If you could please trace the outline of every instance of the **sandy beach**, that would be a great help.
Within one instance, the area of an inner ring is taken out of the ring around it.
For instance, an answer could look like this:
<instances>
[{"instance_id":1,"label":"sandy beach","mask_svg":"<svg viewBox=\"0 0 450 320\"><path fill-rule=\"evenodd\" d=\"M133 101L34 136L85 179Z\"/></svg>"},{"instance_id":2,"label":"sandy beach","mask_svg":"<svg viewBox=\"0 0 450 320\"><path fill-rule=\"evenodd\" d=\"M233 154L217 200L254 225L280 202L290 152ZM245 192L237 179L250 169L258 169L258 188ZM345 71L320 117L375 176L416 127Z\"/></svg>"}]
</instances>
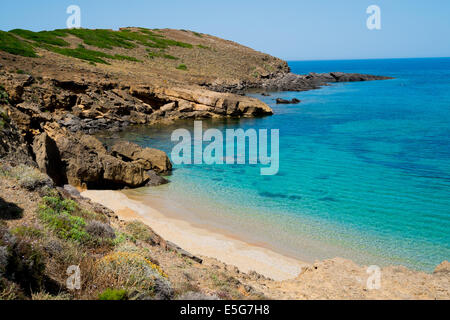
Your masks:
<instances>
[{"instance_id":1,"label":"sandy beach","mask_svg":"<svg viewBox=\"0 0 450 320\"><path fill-rule=\"evenodd\" d=\"M227 264L233 265L243 272L255 271L267 277L280 281L296 278L299 274L302 266L307 264L286 256L277 253L266 248L247 243L233 236L214 232L205 228L199 228L186 221L166 216L147 202L144 204L129 198L123 193L119 191L98 191L90 190L82 192L82 195L113 210L123 221L139 220L148 225L165 239L174 243L195 255L205 256L217 259Z\"/></svg>"}]
</instances>

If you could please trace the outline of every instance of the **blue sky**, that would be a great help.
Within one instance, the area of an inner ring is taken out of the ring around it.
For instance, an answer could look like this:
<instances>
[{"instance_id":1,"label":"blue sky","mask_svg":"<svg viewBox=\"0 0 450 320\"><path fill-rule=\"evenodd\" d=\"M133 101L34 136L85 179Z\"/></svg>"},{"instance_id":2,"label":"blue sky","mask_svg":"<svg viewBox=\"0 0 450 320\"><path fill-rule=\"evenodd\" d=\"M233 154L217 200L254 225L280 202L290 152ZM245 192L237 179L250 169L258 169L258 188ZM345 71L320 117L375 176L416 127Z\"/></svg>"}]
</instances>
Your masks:
<instances>
[{"instance_id":1,"label":"blue sky","mask_svg":"<svg viewBox=\"0 0 450 320\"><path fill-rule=\"evenodd\" d=\"M126 26L137 26L153 28L166 28L187 29L210 34L238 42L258 50L289 60L342 59L423 57L450 57L450 1L446 0L285 0L272 1L258 0L229 0L223 1L207 0L166 0L162 1L144 0L68 0L16 0L2 2L0 14L0 30L7 30L21 28L38 31L65 27L67 17L66 8L71 4L80 5L82 17L82 28L115 28ZM366 26L367 17L366 8L374 4L381 8L381 30L368 30Z\"/></svg>"}]
</instances>

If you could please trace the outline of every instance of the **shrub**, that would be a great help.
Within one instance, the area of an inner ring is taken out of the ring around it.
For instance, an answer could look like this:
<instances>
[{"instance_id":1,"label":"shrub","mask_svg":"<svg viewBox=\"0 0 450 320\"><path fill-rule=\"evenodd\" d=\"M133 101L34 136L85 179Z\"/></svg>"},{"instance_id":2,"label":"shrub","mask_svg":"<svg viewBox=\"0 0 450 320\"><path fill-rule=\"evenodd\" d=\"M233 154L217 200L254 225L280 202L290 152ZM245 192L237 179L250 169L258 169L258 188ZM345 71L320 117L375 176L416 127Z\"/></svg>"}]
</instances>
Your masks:
<instances>
[{"instance_id":1,"label":"shrub","mask_svg":"<svg viewBox=\"0 0 450 320\"><path fill-rule=\"evenodd\" d=\"M167 59L173 60L177 60L180 59L176 57L168 54L164 54L163 57Z\"/></svg>"},{"instance_id":2,"label":"shrub","mask_svg":"<svg viewBox=\"0 0 450 320\"><path fill-rule=\"evenodd\" d=\"M126 300L128 299L127 292L126 290L111 289L107 289L99 295L99 300Z\"/></svg>"},{"instance_id":3,"label":"shrub","mask_svg":"<svg viewBox=\"0 0 450 320\"><path fill-rule=\"evenodd\" d=\"M137 271L145 273L147 277L162 277L167 278L167 276L161 268L157 265L142 255L137 253L121 251L117 251L110 254L106 256L101 260L101 264L111 267L116 270L120 270L124 266L131 269L133 269L134 266Z\"/></svg>"},{"instance_id":4,"label":"shrub","mask_svg":"<svg viewBox=\"0 0 450 320\"><path fill-rule=\"evenodd\" d=\"M9 99L9 97L5 89L1 84L0 86L0 104L4 104L8 103Z\"/></svg>"},{"instance_id":5,"label":"shrub","mask_svg":"<svg viewBox=\"0 0 450 320\"><path fill-rule=\"evenodd\" d=\"M17 227L12 229L11 232L14 235L22 237L39 238L43 236L43 231L40 229L34 227L24 226L19 226Z\"/></svg>"},{"instance_id":6,"label":"shrub","mask_svg":"<svg viewBox=\"0 0 450 320\"><path fill-rule=\"evenodd\" d=\"M100 238L114 239L115 237L115 233L112 227L102 222L93 220L95 221L90 221L86 227L86 231L92 236Z\"/></svg>"},{"instance_id":7,"label":"shrub","mask_svg":"<svg viewBox=\"0 0 450 320\"><path fill-rule=\"evenodd\" d=\"M39 218L57 234L61 238L67 240L72 240L81 243L87 243L91 238L85 229L86 223L82 217L72 215L78 208L77 204L71 200L62 200L56 197L44 197L38 208Z\"/></svg>"},{"instance_id":8,"label":"shrub","mask_svg":"<svg viewBox=\"0 0 450 320\"><path fill-rule=\"evenodd\" d=\"M156 234L146 225L143 223L139 221L133 221L127 223L125 228L135 239L143 241L153 245L154 244L156 243L155 238Z\"/></svg>"},{"instance_id":9,"label":"shrub","mask_svg":"<svg viewBox=\"0 0 450 320\"><path fill-rule=\"evenodd\" d=\"M148 49L147 48L148 55L149 53L149 58L154 59L152 58L158 57L173 60L177 60L180 59L176 57L168 54L165 54L162 49L161 52L154 52Z\"/></svg>"},{"instance_id":10,"label":"shrub","mask_svg":"<svg viewBox=\"0 0 450 320\"><path fill-rule=\"evenodd\" d=\"M172 295L173 291L167 279L167 275L163 272L161 268L141 255L136 253L119 251L105 256L96 265L97 279L104 279L103 281L114 287L127 289L128 292L132 292L134 299L146 299L150 297L159 298L163 298L168 295Z\"/></svg>"},{"instance_id":11,"label":"shrub","mask_svg":"<svg viewBox=\"0 0 450 320\"><path fill-rule=\"evenodd\" d=\"M8 261L8 251L6 246L0 246L0 276L5 272Z\"/></svg>"},{"instance_id":12,"label":"shrub","mask_svg":"<svg viewBox=\"0 0 450 320\"><path fill-rule=\"evenodd\" d=\"M0 129L4 128L5 124L9 123L10 121L9 117L8 116L5 111L1 108L0 109ZM2 99L3 99L1 91L1 87L0 90L0 104L2 103Z\"/></svg>"},{"instance_id":13,"label":"shrub","mask_svg":"<svg viewBox=\"0 0 450 320\"><path fill-rule=\"evenodd\" d=\"M181 70L187 70L187 66L185 64L181 64L177 66L176 69Z\"/></svg>"},{"instance_id":14,"label":"shrub","mask_svg":"<svg viewBox=\"0 0 450 320\"><path fill-rule=\"evenodd\" d=\"M1 277L0 278L0 301L5 300L14 300L25 299L25 298L20 290L20 289L15 283L7 281L7 280Z\"/></svg>"},{"instance_id":15,"label":"shrub","mask_svg":"<svg viewBox=\"0 0 450 320\"><path fill-rule=\"evenodd\" d=\"M45 267L41 253L35 249L28 243L21 241L17 241L10 245L8 249L9 253L8 262L5 273L6 278L15 280L24 290L27 294L31 294L31 292L40 290L43 284Z\"/></svg>"},{"instance_id":16,"label":"shrub","mask_svg":"<svg viewBox=\"0 0 450 320\"><path fill-rule=\"evenodd\" d=\"M70 300L70 295L66 293L62 293L57 295L52 295L48 293L44 292L40 292L36 293L32 293L31 297L33 301L34 300L42 301L40 300L47 301L57 301Z\"/></svg>"},{"instance_id":17,"label":"shrub","mask_svg":"<svg viewBox=\"0 0 450 320\"><path fill-rule=\"evenodd\" d=\"M41 188L46 187L52 187L53 183L51 179L45 174L41 172L36 168L30 167L22 164L17 166L10 169L9 175L16 179L21 187L31 191Z\"/></svg>"}]
</instances>

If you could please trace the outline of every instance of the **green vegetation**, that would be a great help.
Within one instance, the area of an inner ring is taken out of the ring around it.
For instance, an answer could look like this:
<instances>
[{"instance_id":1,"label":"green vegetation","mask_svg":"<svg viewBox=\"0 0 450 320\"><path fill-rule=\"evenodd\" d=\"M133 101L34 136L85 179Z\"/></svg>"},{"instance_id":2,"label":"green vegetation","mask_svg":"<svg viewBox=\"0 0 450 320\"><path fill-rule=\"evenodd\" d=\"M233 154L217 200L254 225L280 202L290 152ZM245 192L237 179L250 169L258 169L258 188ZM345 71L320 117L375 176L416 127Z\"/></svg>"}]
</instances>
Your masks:
<instances>
[{"instance_id":1,"label":"green vegetation","mask_svg":"<svg viewBox=\"0 0 450 320\"><path fill-rule=\"evenodd\" d=\"M18 69L16 71L17 74L25 74L26 72L24 70Z\"/></svg>"},{"instance_id":2,"label":"green vegetation","mask_svg":"<svg viewBox=\"0 0 450 320\"><path fill-rule=\"evenodd\" d=\"M90 240L90 236L85 230L86 222L82 217L74 215L79 206L72 200L62 200L58 197L51 197L47 196L43 198L38 210L39 218L52 230L61 238L65 240L72 240L81 243L85 243Z\"/></svg>"},{"instance_id":3,"label":"green vegetation","mask_svg":"<svg viewBox=\"0 0 450 320\"><path fill-rule=\"evenodd\" d=\"M28 57L38 57L30 44L21 40L9 33L0 30L0 50L16 55Z\"/></svg>"},{"instance_id":4,"label":"green vegetation","mask_svg":"<svg viewBox=\"0 0 450 320\"><path fill-rule=\"evenodd\" d=\"M133 221L126 224L126 231L129 232L131 236L135 239L143 241L148 243L152 243L153 241L154 234L150 231L149 227L147 226L143 223L139 221Z\"/></svg>"},{"instance_id":5,"label":"green vegetation","mask_svg":"<svg viewBox=\"0 0 450 320\"><path fill-rule=\"evenodd\" d=\"M30 57L37 57L34 48L42 48L63 55L95 63L109 64L105 59L122 60L137 62L141 62L137 58L125 55L111 55L107 53L99 51L86 49L83 45L79 45L76 49L69 48L69 43L63 39L69 35L74 36L82 40L84 45L88 45L102 49L113 49L118 47L128 49L136 48L139 44L147 47L160 49L163 51L171 46L175 46L185 48L193 48L192 44L182 42L166 38L162 35L155 33L149 29L140 28L136 32L128 29L116 31L101 29L89 30L91 29L59 29L51 31L46 31L36 32L20 29L15 29L8 32L0 31L0 50L19 55ZM152 53L150 57L160 57L173 60L179 59L168 54L160 53Z\"/></svg>"},{"instance_id":6,"label":"green vegetation","mask_svg":"<svg viewBox=\"0 0 450 320\"><path fill-rule=\"evenodd\" d=\"M176 69L181 70L187 70L187 66L185 64L181 64L177 66Z\"/></svg>"},{"instance_id":7,"label":"green vegetation","mask_svg":"<svg viewBox=\"0 0 450 320\"><path fill-rule=\"evenodd\" d=\"M98 29L94 30L84 29L72 29L68 30L64 30L64 31L77 37L83 40L84 44L93 46L104 49L112 49L115 47L127 48L128 49L135 48L136 46L129 37L126 37L124 33L120 31L116 32L111 30L106 30Z\"/></svg>"},{"instance_id":8,"label":"green vegetation","mask_svg":"<svg viewBox=\"0 0 450 320\"><path fill-rule=\"evenodd\" d=\"M180 59L178 58L168 54L164 54L163 57L167 59L176 60Z\"/></svg>"},{"instance_id":9,"label":"green vegetation","mask_svg":"<svg viewBox=\"0 0 450 320\"><path fill-rule=\"evenodd\" d=\"M4 128L4 127L7 122L8 124L10 120L7 114L4 109L0 107L0 129ZM8 102L8 98L9 99L8 95L5 90L4 87L0 85L0 105L9 103Z\"/></svg>"},{"instance_id":10,"label":"green vegetation","mask_svg":"<svg viewBox=\"0 0 450 320\"><path fill-rule=\"evenodd\" d=\"M114 59L119 60L126 60L136 62L140 62L142 61L134 57L129 56L121 55L116 54L114 57Z\"/></svg>"},{"instance_id":11,"label":"green vegetation","mask_svg":"<svg viewBox=\"0 0 450 320\"><path fill-rule=\"evenodd\" d=\"M196 46L199 48L204 49L208 49L208 50L211 48L200 44Z\"/></svg>"},{"instance_id":12,"label":"green vegetation","mask_svg":"<svg viewBox=\"0 0 450 320\"><path fill-rule=\"evenodd\" d=\"M99 300L126 300L128 299L126 290L110 289L109 288L99 295Z\"/></svg>"},{"instance_id":13,"label":"green vegetation","mask_svg":"<svg viewBox=\"0 0 450 320\"><path fill-rule=\"evenodd\" d=\"M40 189L49 188L52 184L51 179L45 174L36 168L21 164L14 167L6 168L0 170L1 174L12 178L16 180L19 186L30 191Z\"/></svg>"},{"instance_id":14,"label":"green vegetation","mask_svg":"<svg viewBox=\"0 0 450 320\"><path fill-rule=\"evenodd\" d=\"M24 226L19 226L17 227L12 229L11 232L14 235L22 237L39 238L43 236L44 234L42 230L34 227Z\"/></svg>"},{"instance_id":15,"label":"green vegetation","mask_svg":"<svg viewBox=\"0 0 450 320\"><path fill-rule=\"evenodd\" d=\"M59 37L65 35L56 31L48 31L34 32L27 30L19 29L15 29L8 32L19 36L24 39L31 40L37 43L42 43L46 44L66 47L69 46L69 43Z\"/></svg>"},{"instance_id":16,"label":"green vegetation","mask_svg":"<svg viewBox=\"0 0 450 320\"><path fill-rule=\"evenodd\" d=\"M4 104L8 103L9 96L8 95L5 89L1 84L0 86L0 104Z\"/></svg>"},{"instance_id":17,"label":"green vegetation","mask_svg":"<svg viewBox=\"0 0 450 320\"><path fill-rule=\"evenodd\" d=\"M198 37L202 38L204 36L202 34L197 32L194 32L192 33Z\"/></svg>"},{"instance_id":18,"label":"green vegetation","mask_svg":"<svg viewBox=\"0 0 450 320\"><path fill-rule=\"evenodd\" d=\"M149 57L149 58L154 59L152 58L158 57L173 60L178 60L179 58L173 56L168 54L165 54L163 50L162 50L159 52L155 52L149 49L147 49L147 50Z\"/></svg>"},{"instance_id":19,"label":"green vegetation","mask_svg":"<svg viewBox=\"0 0 450 320\"><path fill-rule=\"evenodd\" d=\"M45 46L48 50L59 54L76 58L96 63L109 64L109 63L103 59L115 59L115 57L111 55L99 51L91 50L87 49L80 45L78 48L74 49L54 47L52 46Z\"/></svg>"},{"instance_id":20,"label":"green vegetation","mask_svg":"<svg viewBox=\"0 0 450 320\"><path fill-rule=\"evenodd\" d=\"M4 128L6 123L7 123L7 119L8 119L6 114L0 107L0 129L3 129Z\"/></svg>"}]
</instances>

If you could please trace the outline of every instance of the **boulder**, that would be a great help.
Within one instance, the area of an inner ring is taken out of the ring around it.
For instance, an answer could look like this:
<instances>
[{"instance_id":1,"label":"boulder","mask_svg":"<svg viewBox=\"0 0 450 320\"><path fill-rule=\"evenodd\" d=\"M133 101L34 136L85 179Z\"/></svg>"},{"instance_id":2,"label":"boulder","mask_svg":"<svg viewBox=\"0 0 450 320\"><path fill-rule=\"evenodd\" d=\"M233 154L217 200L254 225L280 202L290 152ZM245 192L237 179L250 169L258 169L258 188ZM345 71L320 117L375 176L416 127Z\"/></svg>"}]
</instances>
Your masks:
<instances>
[{"instance_id":1,"label":"boulder","mask_svg":"<svg viewBox=\"0 0 450 320\"><path fill-rule=\"evenodd\" d=\"M171 164L164 152L154 149L145 150L136 145L132 146L133 153L126 153L132 149L124 147L119 150L124 150L120 155L117 152L109 153L99 140L94 137L79 133L74 134L54 123L48 124L44 127L47 136L40 136L36 141L36 149L42 159L40 160L42 167L46 167L46 158L53 159L49 150L48 136L55 143L60 159L63 164L58 169L64 173L68 183L76 187L89 188L101 188L114 189L126 187L139 187L144 185L151 179L146 171L157 168L162 171L171 169ZM136 161L126 156L135 157Z\"/></svg>"},{"instance_id":2,"label":"boulder","mask_svg":"<svg viewBox=\"0 0 450 320\"><path fill-rule=\"evenodd\" d=\"M126 162L107 154L100 154L99 158L101 162L103 171L102 182L104 184L113 187L125 185L131 187L138 187L144 185L149 179L143 167L137 163L131 162Z\"/></svg>"},{"instance_id":3,"label":"boulder","mask_svg":"<svg viewBox=\"0 0 450 320\"><path fill-rule=\"evenodd\" d=\"M283 99L281 98L277 98L276 101L277 104L297 104L301 102L299 99L294 98L290 100Z\"/></svg>"},{"instance_id":4,"label":"boulder","mask_svg":"<svg viewBox=\"0 0 450 320\"><path fill-rule=\"evenodd\" d=\"M172 167L170 160L165 152L156 149L150 148L142 148L136 144L130 142L124 141L120 141L113 145L111 149L112 155L121 159L127 162L135 162L139 163L142 168L146 170L153 170L157 173L167 173L171 171Z\"/></svg>"},{"instance_id":5,"label":"boulder","mask_svg":"<svg viewBox=\"0 0 450 320\"><path fill-rule=\"evenodd\" d=\"M48 175L53 180L56 185L60 185L64 184L67 180L63 167L60 156L59 151L54 140L52 139L44 132L43 134L37 135L34 139L32 146L33 153L35 154L35 160L40 170Z\"/></svg>"},{"instance_id":6,"label":"boulder","mask_svg":"<svg viewBox=\"0 0 450 320\"><path fill-rule=\"evenodd\" d=\"M151 170L147 171L147 173L149 177L149 181L147 182L147 186L157 186L161 185L166 184L169 182L168 180L158 175L155 171Z\"/></svg>"}]
</instances>

